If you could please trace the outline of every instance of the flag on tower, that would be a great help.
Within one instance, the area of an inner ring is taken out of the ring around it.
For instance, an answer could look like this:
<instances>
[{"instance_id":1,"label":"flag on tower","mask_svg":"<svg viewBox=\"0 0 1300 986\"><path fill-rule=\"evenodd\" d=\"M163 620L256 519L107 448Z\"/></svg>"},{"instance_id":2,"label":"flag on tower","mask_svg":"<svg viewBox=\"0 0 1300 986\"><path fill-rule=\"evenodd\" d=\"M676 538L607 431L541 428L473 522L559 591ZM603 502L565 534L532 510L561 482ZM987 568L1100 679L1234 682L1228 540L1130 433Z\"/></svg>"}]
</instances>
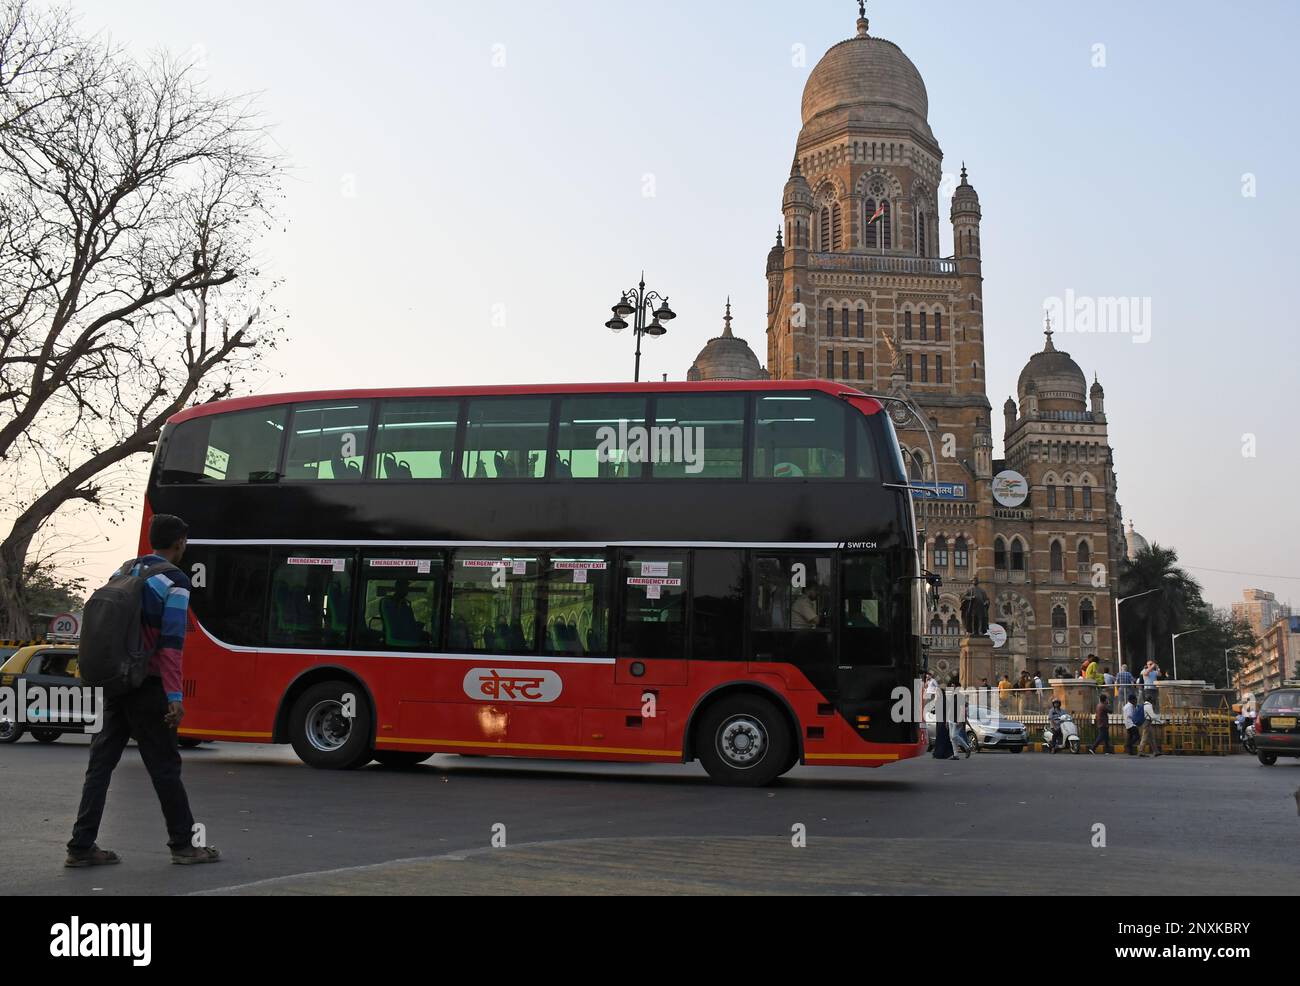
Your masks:
<instances>
[{"instance_id":1,"label":"flag on tower","mask_svg":"<svg viewBox=\"0 0 1300 986\"><path fill-rule=\"evenodd\" d=\"M881 203L877 207L875 211L868 221L868 226L882 216L884 211L885 201L882 199Z\"/></svg>"}]
</instances>

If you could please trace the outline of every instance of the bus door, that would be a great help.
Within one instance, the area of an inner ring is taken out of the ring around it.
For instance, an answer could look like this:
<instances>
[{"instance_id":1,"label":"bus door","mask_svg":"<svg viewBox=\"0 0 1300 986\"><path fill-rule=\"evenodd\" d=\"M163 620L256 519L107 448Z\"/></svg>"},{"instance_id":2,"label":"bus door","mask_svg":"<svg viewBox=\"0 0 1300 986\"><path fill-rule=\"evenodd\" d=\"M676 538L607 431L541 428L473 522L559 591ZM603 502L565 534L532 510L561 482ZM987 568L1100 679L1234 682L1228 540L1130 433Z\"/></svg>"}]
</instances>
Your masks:
<instances>
[{"instance_id":1,"label":"bus door","mask_svg":"<svg viewBox=\"0 0 1300 986\"><path fill-rule=\"evenodd\" d=\"M616 648L616 682L620 685L684 685L687 681L687 553L681 550L635 549L620 552L620 593L622 612Z\"/></svg>"},{"instance_id":2,"label":"bus door","mask_svg":"<svg viewBox=\"0 0 1300 986\"><path fill-rule=\"evenodd\" d=\"M759 665L786 664L794 666L808 682L829 700L834 698L836 683L835 673L834 620L835 605L833 559L829 553L760 551L753 556L753 610L751 614L751 638L754 661ZM786 684L795 689L801 685L796 676Z\"/></svg>"},{"instance_id":3,"label":"bus door","mask_svg":"<svg viewBox=\"0 0 1300 986\"><path fill-rule=\"evenodd\" d=\"M915 687L905 672L911 665L905 648L911 639L906 602L909 585L892 578L888 555L881 552L842 552L840 559L840 627L836 673L837 701L843 714L863 737L882 742L907 742L912 737L899 732L902 726L892 722L893 692L896 686ZM900 626L898 616L905 618Z\"/></svg>"}]
</instances>

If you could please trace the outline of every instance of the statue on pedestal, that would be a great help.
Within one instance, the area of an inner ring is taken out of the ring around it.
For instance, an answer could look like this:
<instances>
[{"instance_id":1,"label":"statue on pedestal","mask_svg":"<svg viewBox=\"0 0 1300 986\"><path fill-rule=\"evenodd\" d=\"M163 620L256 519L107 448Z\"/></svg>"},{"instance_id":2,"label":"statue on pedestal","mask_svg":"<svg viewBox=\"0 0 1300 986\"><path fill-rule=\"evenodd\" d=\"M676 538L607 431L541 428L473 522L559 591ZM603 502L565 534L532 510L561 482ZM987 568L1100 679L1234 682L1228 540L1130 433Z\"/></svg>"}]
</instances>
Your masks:
<instances>
[{"instance_id":1,"label":"statue on pedestal","mask_svg":"<svg viewBox=\"0 0 1300 986\"><path fill-rule=\"evenodd\" d=\"M979 586L977 577L970 589L963 595L960 606L963 627L968 635L973 637L986 636L989 626L989 600L987 595Z\"/></svg>"}]
</instances>

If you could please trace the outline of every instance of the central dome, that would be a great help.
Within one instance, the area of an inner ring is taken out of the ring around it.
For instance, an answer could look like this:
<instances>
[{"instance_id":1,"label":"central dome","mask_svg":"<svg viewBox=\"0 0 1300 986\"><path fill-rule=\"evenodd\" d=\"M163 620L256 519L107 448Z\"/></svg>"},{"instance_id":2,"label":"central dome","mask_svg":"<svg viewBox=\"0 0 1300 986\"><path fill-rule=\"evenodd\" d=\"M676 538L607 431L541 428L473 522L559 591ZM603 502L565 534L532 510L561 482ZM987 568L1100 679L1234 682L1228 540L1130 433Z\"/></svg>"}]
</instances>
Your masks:
<instances>
[{"instance_id":1,"label":"central dome","mask_svg":"<svg viewBox=\"0 0 1300 986\"><path fill-rule=\"evenodd\" d=\"M1046 342L1044 350L1033 354L1023 369L1018 380L1017 391L1023 404L1031 384L1039 398L1041 407L1045 410L1077 409L1086 407L1087 382L1084 373L1068 353L1054 348L1050 325L1046 332Z\"/></svg>"},{"instance_id":2,"label":"central dome","mask_svg":"<svg viewBox=\"0 0 1300 986\"><path fill-rule=\"evenodd\" d=\"M810 74L802 96L801 117L806 134L850 122L892 129L909 129L933 143L934 136L928 123L928 97L922 77L910 59L892 42L866 35L866 19L859 19L857 36L839 43L828 50Z\"/></svg>"}]
</instances>

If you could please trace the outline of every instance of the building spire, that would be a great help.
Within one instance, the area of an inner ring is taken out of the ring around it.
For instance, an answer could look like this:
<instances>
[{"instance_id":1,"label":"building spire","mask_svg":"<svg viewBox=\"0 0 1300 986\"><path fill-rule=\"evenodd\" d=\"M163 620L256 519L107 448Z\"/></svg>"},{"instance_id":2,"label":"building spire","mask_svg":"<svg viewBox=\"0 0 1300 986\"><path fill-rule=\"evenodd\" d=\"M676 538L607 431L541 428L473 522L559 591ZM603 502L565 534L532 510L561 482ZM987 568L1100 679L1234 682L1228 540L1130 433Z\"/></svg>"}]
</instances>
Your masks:
<instances>
[{"instance_id":1,"label":"building spire","mask_svg":"<svg viewBox=\"0 0 1300 986\"><path fill-rule=\"evenodd\" d=\"M967 177L967 168L963 159L960 176L962 185L968 184Z\"/></svg>"},{"instance_id":2,"label":"building spire","mask_svg":"<svg viewBox=\"0 0 1300 986\"><path fill-rule=\"evenodd\" d=\"M1055 349L1052 340L1053 331L1051 325L1050 313L1045 310L1045 328L1044 333L1046 338L1046 342L1044 352L1053 352Z\"/></svg>"},{"instance_id":3,"label":"building spire","mask_svg":"<svg viewBox=\"0 0 1300 986\"><path fill-rule=\"evenodd\" d=\"M732 338L733 335L731 327L732 317L730 309L730 300L728 294L727 298L724 319L724 325L723 338Z\"/></svg>"},{"instance_id":4,"label":"building spire","mask_svg":"<svg viewBox=\"0 0 1300 986\"><path fill-rule=\"evenodd\" d=\"M776 246L779 247L783 246L783 233L782 228L778 227L776 238Z\"/></svg>"},{"instance_id":5,"label":"building spire","mask_svg":"<svg viewBox=\"0 0 1300 986\"><path fill-rule=\"evenodd\" d=\"M857 28L857 37L864 38L868 36L869 22L865 14L865 0L858 0L859 14L856 24Z\"/></svg>"}]
</instances>

